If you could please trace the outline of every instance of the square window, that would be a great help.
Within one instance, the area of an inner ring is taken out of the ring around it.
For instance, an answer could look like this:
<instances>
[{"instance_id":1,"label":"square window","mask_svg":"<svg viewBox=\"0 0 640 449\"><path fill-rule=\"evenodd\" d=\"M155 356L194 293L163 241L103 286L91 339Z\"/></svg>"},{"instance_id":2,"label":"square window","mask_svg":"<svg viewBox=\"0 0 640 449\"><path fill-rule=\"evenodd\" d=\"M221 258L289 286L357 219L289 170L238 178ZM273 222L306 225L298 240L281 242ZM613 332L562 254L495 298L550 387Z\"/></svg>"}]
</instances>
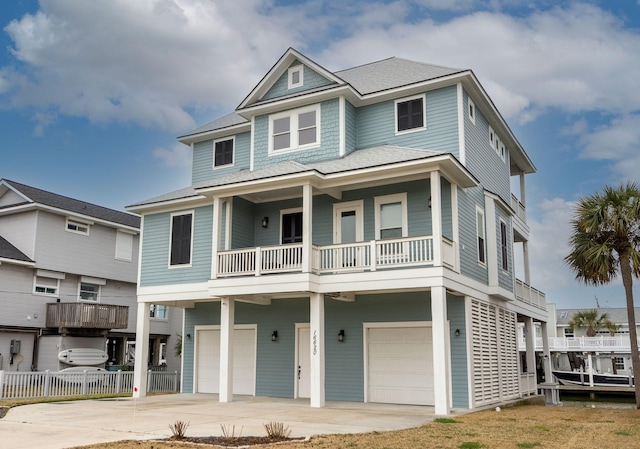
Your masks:
<instances>
[{"instance_id":1,"label":"square window","mask_svg":"<svg viewBox=\"0 0 640 449\"><path fill-rule=\"evenodd\" d=\"M171 239L170 262L170 266L187 265L191 264L192 235L193 219L193 213L189 213L185 214L178 214L172 215L171 226Z\"/></svg>"},{"instance_id":2,"label":"square window","mask_svg":"<svg viewBox=\"0 0 640 449\"><path fill-rule=\"evenodd\" d=\"M425 127L425 119L424 96L420 96L414 98L396 101L396 108L397 132L407 131L417 129L421 129Z\"/></svg>"},{"instance_id":3,"label":"square window","mask_svg":"<svg viewBox=\"0 0 640 449\"><path fill-rule=\"evenodd\" d=\"M100 285L81 282L79 290L79 300L98 302L100 293Z\"/></svg>"},{"instance_id":4,"label":"square window","mask_svg":"<svg viewBox=\"0 0 640 449\"><path fill-rule=\"evenodd\" d=\"M168 307L165 305L150 304L150 318L161 319L167 319L167 311Z\"/></svg>"},{"instance_id":5,"label":"square window","mask_svg":"<svg viewBox=\"0 0 640 449\"><path fill-rule=\"evenodd\" d=\"M235 139L231 138L214 142L214 167L218 167L233 164L234 144Z\"/></svg>"}]
</instances>

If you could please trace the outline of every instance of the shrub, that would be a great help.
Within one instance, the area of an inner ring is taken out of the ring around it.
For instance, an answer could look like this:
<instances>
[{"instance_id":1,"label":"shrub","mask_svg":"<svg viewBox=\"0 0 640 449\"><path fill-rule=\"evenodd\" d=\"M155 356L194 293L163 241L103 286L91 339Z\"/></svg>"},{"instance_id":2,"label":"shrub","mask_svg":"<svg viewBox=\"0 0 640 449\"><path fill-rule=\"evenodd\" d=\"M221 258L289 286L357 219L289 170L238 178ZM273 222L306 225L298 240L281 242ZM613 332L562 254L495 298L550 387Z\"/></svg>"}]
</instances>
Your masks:
<instances>
[{"instance_id":1,"label":"shrub","mask_svg":"<svg viewBox=\"0 0 640 449\"><path fill-rule=\"evenodd\" d=\"M170 425L169 426L172 432L174 440L175 439L184 439L186 434L186 431L190 423L178 420L174 424Z\"/></svg>"},{"instance_id":2,"label":"shrub","mask_svg":"<svg viewBox=\"0 0 640 449\"><path fill-rule=\"evenodd\" d=\"M269 438L274 439L284 439L288 438L291 433L289 426L281 422L275 422L273 421L263 425Z\"/></svg>"}]
</instances>

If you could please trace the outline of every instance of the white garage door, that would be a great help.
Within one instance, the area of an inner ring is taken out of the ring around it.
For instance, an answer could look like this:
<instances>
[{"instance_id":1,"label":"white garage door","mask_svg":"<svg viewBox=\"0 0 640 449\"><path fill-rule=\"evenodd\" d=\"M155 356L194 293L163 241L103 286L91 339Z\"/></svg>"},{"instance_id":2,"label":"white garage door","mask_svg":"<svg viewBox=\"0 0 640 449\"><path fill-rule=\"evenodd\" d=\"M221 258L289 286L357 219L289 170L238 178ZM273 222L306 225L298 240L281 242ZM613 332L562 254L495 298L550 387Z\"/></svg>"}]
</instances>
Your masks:
<instances>
[{"instance_id":1,"label":"white garage door","mask_svg":"<svg viewBox=\"0 0 640 449\"><path fill-rule=\"evenodd\" d=\"M434 405L433 376L432 341L432 332L431 327L392 327L368 328L367 332L368 368L368 402L426 405Z\"/></svg>"},{"instance_id":2,"label":"white garage door","mask_svg":"<svg viewBox=\"0 0 640 449\"><path fill-rule=\"evenodd\" d=\"M220 346L220 329L199 329L196 334L196 393L219 393ZM243 395L253 395L255 383L255 347L256 343L255 328L249 329L234 329L233 371L233 393Z\"/></svg>"}]
</instances>

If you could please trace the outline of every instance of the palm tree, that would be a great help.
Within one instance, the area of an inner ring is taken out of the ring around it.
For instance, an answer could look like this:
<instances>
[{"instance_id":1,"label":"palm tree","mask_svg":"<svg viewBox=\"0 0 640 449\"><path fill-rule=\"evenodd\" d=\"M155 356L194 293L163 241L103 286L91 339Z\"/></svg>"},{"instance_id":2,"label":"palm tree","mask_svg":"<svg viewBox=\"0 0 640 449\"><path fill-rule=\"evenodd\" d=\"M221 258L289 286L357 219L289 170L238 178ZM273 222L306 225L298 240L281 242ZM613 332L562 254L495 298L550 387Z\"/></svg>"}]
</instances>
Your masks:
<instances>
[{"instance_id":1,"label":"palm tree","mask_svg":"<svg viewBox=\"0 0 640 449\"><path fill-rule=\"evenodd\" d=\"M589 337L594 337L600 329L609 319L608 313L604 313L598 317L598 311L594 309L590 310L583 310L576 312L568 323L573 329L580 328L586 328L586 335Z\"/></svg>"},{"instance_id":2,"label":"palm tree","mask_svg":"<svg viewBox=\"0 0 640 449\"><path fill-rule=\"evenodd\" d=\"M632 287L633 277L640 277L640 190L635 183L629 182L617 188L605 186L603 192L579 199L572 222L573 231L570 240L572 250L565 260L574 272L577 279L589 284L598 285L609 284L620 273L625 291L631 349L631 357L635 382L636 407L640 410L640 355L638 349L636 323Z\"/></svg>"}]
</instances>

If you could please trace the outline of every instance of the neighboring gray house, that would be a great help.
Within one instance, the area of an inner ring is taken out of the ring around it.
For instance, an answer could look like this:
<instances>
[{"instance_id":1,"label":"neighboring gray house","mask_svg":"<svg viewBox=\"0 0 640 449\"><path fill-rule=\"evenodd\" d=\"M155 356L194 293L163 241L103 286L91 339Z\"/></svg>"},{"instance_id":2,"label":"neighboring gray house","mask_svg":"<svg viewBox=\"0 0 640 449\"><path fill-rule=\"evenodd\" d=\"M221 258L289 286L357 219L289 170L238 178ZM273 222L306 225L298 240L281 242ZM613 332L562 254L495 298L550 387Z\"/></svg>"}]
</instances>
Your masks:
<instances>
[{"instance_id":1,"label":"neighboring gray house","mask_svg":"<svg viewBox=\"0 0 640 449\"><path fill-rule=\"evenodd\" d=\"M326 400L434 405L436 414L449 414L452 408L472 409L536 393L534 321L546 328L545 295L530 286L527 253L529 230L526 222L525 177L536 169L471 70L448 68L393 57L334 73L290 48L232 113L178 138L193 150L192 186L127 207L142 216L141 268L138 293L138 334L143 342L150 328L146 312L152 303L185 307L182 392L218 393L220 402L232 401L233 394L309 398L311 407L322 407ZM136 384L144 395L146 348L140 346L136 360ZM525 280L515 279L514 244L523 246ZM524 353L520 357L517 335L518 321L529 330ZM512 176L518 189L512 193Z\"/></svg>"},{"instance_id":2,"label":"neighboring gray house","mask_svg":"<svg viewBox=\"0 0 640 449\"><path fill-rule=\"evenodd\" d=\"M0 371L57 370L72 366L59 360L59 354L64 351L83 349L93 349L91 357L104 357L104 362L95 366L116 366L132 364L135 344L136 294L140 217L77 200L1 178L0 183L0 319ZM181 309L170 310L164 306L153 306L150 333L150 365L167 365L169 369L178 370L180 361L175 357L173 348L182 323Z\"/></svg>"}]
</instances>

